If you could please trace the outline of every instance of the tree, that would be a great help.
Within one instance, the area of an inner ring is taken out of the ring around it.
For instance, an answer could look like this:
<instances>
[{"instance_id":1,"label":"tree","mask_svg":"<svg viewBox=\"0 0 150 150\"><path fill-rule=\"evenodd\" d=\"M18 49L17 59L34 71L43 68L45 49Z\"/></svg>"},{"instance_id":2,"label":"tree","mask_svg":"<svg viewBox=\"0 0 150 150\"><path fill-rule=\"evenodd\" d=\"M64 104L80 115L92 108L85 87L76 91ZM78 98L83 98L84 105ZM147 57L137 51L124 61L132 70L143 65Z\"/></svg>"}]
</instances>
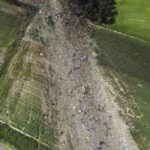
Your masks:
<instances>
[{"instance_id":1,"label":"tree","mask_svg":"<svg viewBox=\"0 0 150 150\"><path fill-rule=\"evenodd\" d=\"M115 0L99 0L99 18L101 23L110 24L114 23L115 21L115 17L117 14L116 4Z\"/></svg>"},{"instance_id":2,"label":"tree","mask_svg":"<svg viewBox=\"0 0 150 150\"><path fill-rule=\"evenodd\" d=\"M115 0L77 0L78 6L85 11L84 12L84 13L86 16L87 17L93 21L98 21L99 23L110 24L114 23L115 21L115 17L117 14L116 4Z\"/></svg>"}]
</instances>

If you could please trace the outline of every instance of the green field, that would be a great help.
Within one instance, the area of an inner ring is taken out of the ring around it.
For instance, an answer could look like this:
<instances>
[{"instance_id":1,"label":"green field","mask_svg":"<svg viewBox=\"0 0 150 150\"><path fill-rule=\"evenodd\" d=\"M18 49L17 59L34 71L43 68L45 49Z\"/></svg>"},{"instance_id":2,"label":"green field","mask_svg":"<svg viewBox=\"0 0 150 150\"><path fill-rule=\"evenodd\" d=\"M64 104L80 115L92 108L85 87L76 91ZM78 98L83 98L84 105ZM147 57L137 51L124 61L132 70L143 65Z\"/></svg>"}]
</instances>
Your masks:
<instances>
[{"instance_id":1,"label":"green field","mask_svg":"<svg viewBox=\"0 0 150 150\"><path fill-rule=\"evenodd\" d=\"M150 92L150 43L123 35L101 27L97 27L94 31L93 35L96 40L99 47L96 51L97 53L98 64L103 68L106 79L113 85L116 90L121 96L118 96L116 100L121 107L125 111L121 111L120 114L124 116L126 121L129 126L135 140L139 146L141 150L150 150Z\"/></svg>"},{"instance_id":2,"label":"green field","mask_svg":"<svg viewBox=\"0 0 150 150\"><path fill-rule=\"evenodd\" d=\"M117 0L117 4L118 14L115 25L113 25L113 29L114 29L121 32L126 33L130 35L132 35L145 40L150 41L150 5L150 1L148 0Z\"/></svg>"}]
</instances>

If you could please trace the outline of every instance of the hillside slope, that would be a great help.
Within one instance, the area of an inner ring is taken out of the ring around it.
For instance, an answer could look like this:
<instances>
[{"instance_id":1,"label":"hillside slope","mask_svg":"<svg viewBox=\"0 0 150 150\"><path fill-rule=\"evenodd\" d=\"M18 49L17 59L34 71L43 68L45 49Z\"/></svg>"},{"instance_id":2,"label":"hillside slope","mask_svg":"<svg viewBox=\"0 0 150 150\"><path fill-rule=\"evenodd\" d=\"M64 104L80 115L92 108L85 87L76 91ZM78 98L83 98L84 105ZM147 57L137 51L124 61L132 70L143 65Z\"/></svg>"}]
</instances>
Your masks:
<instances>
[{"instance_id":1,"label":"hillside slope","mask_svg":"<svg viewBox=\"0 0 150 150\"><path fill-rule=\"evenodd\" d=\"M95 57L92 55L96 47L96 45L89 35L87 27L79 23L74 26L74 25L78 18L72 16L67 6L67 3L62 0L45 0L44 3L39 3L41 9L37 12L35 17L30 23L27 28L24 36L20 42L15 53L7 65L7 69L1 75L0 86L1 90L0 94L2 95L0 100L3 105L1 108L0 115L1 122L0 127L0 134L3 140L15 146L20 150L46 150L50 149L71 150L94 150L98 149L109 150L136 150L137 147L132 138L125 123L118 114L119 109L118 105L114 102L117 96L112 87L104 79L101 72L97 67L95 63Z\"/></svg>"},{"instance_id":2,"label":"hillside slope","mask_svg":"<svg viewBox=\"0 0 150 150\"><path fill-rule=\"evenodd\" d=\"M150 109L149 111L150 104L150 100L149 102L150 96L150 68L149 70L150 62L150 52L149 54L150 47L150 43L130 36L121 34L103 27L97 27L94 31L94 36L97 42L98 46L97 53L98 65L103 68L104 74L107 79L115 88L118 93L120 93L121 97L118 97L117 101L122 109L121 113L126 120L135 139L141 150L150 150Z\"/></svg>"},{"instance_id":3,"label":"hillside slope","mask_svg":"<svg viewBox=\"0 0 150 150\"><path fill-rule=\"evenodd\" d=\"M41 8L41 13L37 14L34 21L36 25L32 28L30 32L35 29L35 28L39 30L39 36L42 37L43 44L45 45L48 57L48 64L47 64L50 83L49 95L52 97L54 105L58 112L58 135L60 143L59 144L60 149L68 150L71 149L78 149L82 150L99 149L117 150L124 149L136 149L136 146L133 142L127 130L126 126L123 122L119 116L117 112L118 108L114 102L116 96L111 94L108 89L111 90L111 86L107 84L101 75L93 62L94 58L93 59L92 53L95 48L94 43L88 35L87 30L84 26L80 26L74 27L74 23L71 18L70 14L65 6L67 6L65 2L61 1L54 1L52 0L45 3L45 7ZM50 22L47 23L48 17L46 16L50 16L49 19Z\"/></svg>"}]
</instances>

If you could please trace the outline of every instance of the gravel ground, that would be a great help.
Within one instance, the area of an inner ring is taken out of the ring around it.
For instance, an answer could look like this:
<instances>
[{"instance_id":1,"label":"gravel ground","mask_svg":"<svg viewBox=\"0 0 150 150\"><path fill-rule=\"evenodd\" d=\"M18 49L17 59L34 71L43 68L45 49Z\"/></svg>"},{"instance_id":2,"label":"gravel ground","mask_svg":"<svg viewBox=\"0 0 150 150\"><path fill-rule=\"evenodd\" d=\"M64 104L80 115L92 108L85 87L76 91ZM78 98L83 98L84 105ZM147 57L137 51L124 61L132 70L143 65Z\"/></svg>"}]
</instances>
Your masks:
<instances>
[{"instance_id":1,"label":"gravel ground","mask_svg":"<svg viewBox=\"0 0 150 150\"><path fill-rule=\"evenodd\" d=\"M111 85L108 84L103 77L100 69L96 65L94 50L96 46L95 42L91 39L87 31L87 27L83 25L84 23L77 18L70 15L70 11L66 8L68 2L59 0L45 0L45 2L35 17L33 21L34 26L28 27L26 38L31 38L30 33L34 30L38 31L39 38L35 37L37 41L45 47L48 55L48 61L44 62L47 67L47 72L49 79L49 93L50 97L49 101L57 111L58 115L56 119L58 123L59 144L57 145L60 150L137 150L137 147L131 136L127 126L118 113L119 109L118 105L115 102L116 94Z\"/></svg>"}]
</instances>

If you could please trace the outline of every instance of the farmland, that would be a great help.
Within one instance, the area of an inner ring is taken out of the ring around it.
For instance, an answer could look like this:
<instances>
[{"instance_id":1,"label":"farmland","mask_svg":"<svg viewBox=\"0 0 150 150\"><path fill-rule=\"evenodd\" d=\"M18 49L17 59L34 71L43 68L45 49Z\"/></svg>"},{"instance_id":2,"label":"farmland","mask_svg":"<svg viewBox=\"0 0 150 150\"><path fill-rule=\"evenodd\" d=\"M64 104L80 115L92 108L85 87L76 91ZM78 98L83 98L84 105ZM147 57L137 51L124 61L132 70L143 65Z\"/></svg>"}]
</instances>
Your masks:
<instances>
[{"instance_id":1,"label":"farmland","mask_svg":"<svg viewBox=\"0 0 150 150\"><path fill-rule=\"evenodd\" d=\"M124 116L128 125L129 125L133 136L141 150L146 150L150 149L150 115L149 117L150 111L149 109L150 105L150 74L150 52L149 54L150 47L150 43L145 41L136 39L126 35L119 34L113 31L101 27L97 27L94 31L94 38L96 38L99 47L96 51L98 55L97 54L98 63L103 69L107 80L112 84L121 96L118 96L117 101L123 110L119 113Z\"/></svg>"},{"instance_id":2,"label":"farmland","mask_svg":"<svg viewBox=\"0 0 150 150\"><path fill-rule=\"evenodd\" d=\"M14 146L18 150L44 150L55 149L54 146L57 140L57 135L54 127L56 124L49 114L49 111L52 111L53 108L47 104L46 99L48 95L48 85L46 73L46 69L44 67L45 59L46 53L45 55L44 49L34 42L26 41L22 38L28 25L34 14L32 11L12 5L5 1L0 1L0 54L0 140L1 140Z\"/></svg>"},{"instance_id":3,"label":"farmland","mask_svg":"<svg viewBox=\"0 0 150 150\"><path fill-rule=\"evenodd\" d=\"M114 29L121 32L126 33L130 35L132 35L145 40L150 41L150 25L149 27L150 21L150 1L148 0L117 0L117 6L119 15L117 17L116 22L113 26L113 30Z\"/></svg>"}]
</instances>

